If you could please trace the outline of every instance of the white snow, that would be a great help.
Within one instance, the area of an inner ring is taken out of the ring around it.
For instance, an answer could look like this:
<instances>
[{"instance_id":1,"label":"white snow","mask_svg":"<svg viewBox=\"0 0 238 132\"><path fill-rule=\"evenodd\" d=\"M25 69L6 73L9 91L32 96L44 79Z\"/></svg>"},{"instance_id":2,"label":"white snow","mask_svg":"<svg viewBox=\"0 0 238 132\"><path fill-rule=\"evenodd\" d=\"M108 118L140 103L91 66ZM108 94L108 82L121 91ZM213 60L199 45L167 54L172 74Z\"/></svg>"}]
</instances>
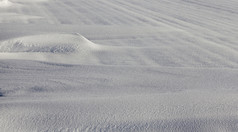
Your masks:
<instances>
[{"instance_id":1,"label":"white snow","mask_svg":"<svg viewBox=\"0 0 238 132\"><path fill-rule=\"evenodd\" d=\"M238 14L237 10L238 2L234 0L149 0L102 0L98 1L92 0L13 0L7 1L0 1L0 131L6 132L17 131L27 132L38 131L59 131L63 132L92 131L138 131L189 132L193 131L204 132L210 131L215 132L220 131L225 132L238 131L237 121L238 91L238 48L237 44L238 38Z\"/></svg>"},{"instance_id":2,"label":"white snow","mask_svg":"<svg viewBox=\"0 0 238 132\"><path fill-rule=\"evenodd\" d=\"M1 0L0 3L0 7L8 7L12 5L12 3L10 1L6 0Z\"/></svg>"},{"instance_id":3,"label":"white snow","mask_svg":"<svg viewBox=\"0 0 238 132\"><path fill-rule=\"evenodd\" d=\"M34 60L52 62L76 64L80 64L92 62L96 58L95 53L95 52L99 52L102 47L99 45L93 43L88 40L84 37L77 33L73 34L56 34L52 33L50 34L36 35L23 37L7 40L0 42L0 59L11 59L30 60Z\"/></svg>"},{"instance_id":4,"label":"white snow","mask_svg":"<svg viewBox=\"0 0 238 132\"><path fill-rule=\"evenodd\" d=\"M0 52L41 52L60 53L68 53L79 52L82 50L91 50L100 48L99 46L91 42L84 37L79 34L74 34L76 35L70 34L46 34L42 35L37 35L24 37L18 38L13 39L1 42L0 48Z\"/></svg>"}]
</instances>

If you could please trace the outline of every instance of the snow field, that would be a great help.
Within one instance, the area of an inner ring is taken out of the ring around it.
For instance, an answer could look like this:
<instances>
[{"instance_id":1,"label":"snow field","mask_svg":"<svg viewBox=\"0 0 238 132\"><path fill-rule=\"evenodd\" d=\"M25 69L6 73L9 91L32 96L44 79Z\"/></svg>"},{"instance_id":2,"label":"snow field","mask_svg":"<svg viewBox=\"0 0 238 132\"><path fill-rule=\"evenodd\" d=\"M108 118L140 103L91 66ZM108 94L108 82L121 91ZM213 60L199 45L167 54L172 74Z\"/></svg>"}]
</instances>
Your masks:
<instances>
[{"instance_id":1,"label":"snow field","mask_svg":"<svg viewBox=\"0 0 238 132\"><path fill-rule=\"evenodd\" d=\"M135 1L121 0L28 0L11 0L9 1L0 1L0 132L21 131L25 132L40 131L61 131L65 132L78 131L139 131L214 132L220 131L225 132L237 132L237 116L238 56L237 37L238 39L237 12L238 2L234 0L227 1L223 0L170 0L139 0Z\"/></svg>"}]
</instances>

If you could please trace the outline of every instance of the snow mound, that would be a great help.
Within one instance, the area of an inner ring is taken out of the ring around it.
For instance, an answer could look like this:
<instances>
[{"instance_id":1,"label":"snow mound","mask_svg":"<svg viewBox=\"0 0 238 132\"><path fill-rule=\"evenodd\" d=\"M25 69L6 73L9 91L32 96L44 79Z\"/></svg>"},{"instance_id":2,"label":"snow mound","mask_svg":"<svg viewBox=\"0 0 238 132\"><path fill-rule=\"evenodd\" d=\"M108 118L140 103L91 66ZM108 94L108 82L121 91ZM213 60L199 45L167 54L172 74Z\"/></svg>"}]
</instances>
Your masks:
<instances>
[{"instance_id":1,"label":"snow mound","mask_svg":"<svg viewBox=\"0 0 238 132\"><path fill-rule=\"evenodd\" d=\"M95 54L99 51L104 50L104 49L105 48L100 45L95 44L79 34L65 34L55 33L51 33L49 34L33 35L16 38L11 39L0 42L0 59L28 60L41 61L49 62L54 63L80 64L97 64L98 62L98 58Z\"/></svg>"},{"instance_id":2,"label":"snow mound","mask_svg":"<svg viewBox=\"0 0 238 132\"><path fill-rule=\"evenodd\" d=\"M45 34L41 35L37 35L22 37L8 40L1 42L0 43L0 52L8 53L31 52L38 52L55 53L59 53L66 54L71 53L82 52L96 49L100 48L98 47L100 46L93 43L84 37L79 34Z\"/></svg>"}]
</instances>

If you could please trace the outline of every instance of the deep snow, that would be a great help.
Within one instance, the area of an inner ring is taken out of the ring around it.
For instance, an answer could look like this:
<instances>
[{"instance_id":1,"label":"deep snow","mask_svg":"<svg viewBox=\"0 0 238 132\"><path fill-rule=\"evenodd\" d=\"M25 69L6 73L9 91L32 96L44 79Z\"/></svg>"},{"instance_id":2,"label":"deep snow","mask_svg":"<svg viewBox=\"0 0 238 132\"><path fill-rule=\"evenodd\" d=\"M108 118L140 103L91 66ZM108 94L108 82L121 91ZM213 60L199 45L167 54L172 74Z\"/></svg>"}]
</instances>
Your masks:
<instances>
[{"instance_id":1,"label":"deep snow","mask_svg":"<svg viewBox=\"0 0 238 132\"><path fill-rule=\"evenodd\" d=\"M9 1L0 1L0 132L21 131L25 132L40 131L165 131L179 131L183 132L200 131L209 131L213 132L222 131L238 131L238 119L237 115L238 99L238 80L238 49L237 45L238 37L238 14L237 10L238 2L234 0L227 1L223 0L185 0L102 0L98 1L92 0L11 0Z\"/></svg>"}]
</instances>

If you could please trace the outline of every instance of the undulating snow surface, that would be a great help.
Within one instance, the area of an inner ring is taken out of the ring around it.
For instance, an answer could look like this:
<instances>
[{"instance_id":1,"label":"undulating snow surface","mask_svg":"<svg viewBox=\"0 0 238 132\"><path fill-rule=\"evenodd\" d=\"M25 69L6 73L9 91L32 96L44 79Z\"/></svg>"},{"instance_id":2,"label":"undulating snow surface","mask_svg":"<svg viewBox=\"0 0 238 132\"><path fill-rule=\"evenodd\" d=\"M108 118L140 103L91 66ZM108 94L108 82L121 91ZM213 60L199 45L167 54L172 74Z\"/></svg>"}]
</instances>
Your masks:
<instances>
[{"instance_id":1,"label":"undulating snow surface","mask_svg":"<svg viewBox=\"0 0 238 132\"><path fill-rule=\"evenodd\" d=\"M7 132L17 131L21 132L44 131L68 132L87 131L121 131L206 132L234 132L238 131L238 25L238 1L233 0L111 0L6 0L0 0L0 131Z\"/></svg>"}]
</instances>

